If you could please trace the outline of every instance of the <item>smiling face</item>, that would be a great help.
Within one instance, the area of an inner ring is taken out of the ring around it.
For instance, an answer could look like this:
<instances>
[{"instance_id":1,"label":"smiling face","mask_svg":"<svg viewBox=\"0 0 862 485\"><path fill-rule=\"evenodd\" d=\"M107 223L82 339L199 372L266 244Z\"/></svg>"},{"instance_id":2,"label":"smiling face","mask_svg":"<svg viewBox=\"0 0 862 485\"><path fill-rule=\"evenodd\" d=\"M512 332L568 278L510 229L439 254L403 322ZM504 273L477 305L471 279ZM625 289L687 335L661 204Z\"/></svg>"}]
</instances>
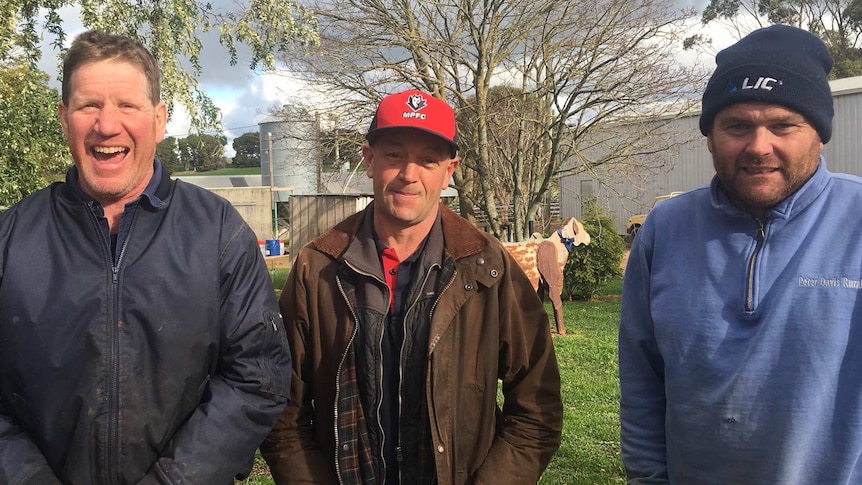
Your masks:
<instances>
[{"instance_id":1,"label":"smiling face","mask_svg":"<svg viewBox=\"0 0 862 485\"><path fill-rule=\"evenodd\" d=\"M453 156L451 146L441 138L413 128L392 128L377 136L373 146L365 145L363 151L367 174L373 180L374 194L374 225L380 236L386 236L402 230L414 228L419 231L430 230L436 216L441 192L448 184L451 176L458 164L458 159Z\"/></svg>"},{"instance_id":2,"label":"smiling face","mask_svg":"<svg viewBox=\"0 0 862 485\"><path fill-rule=\"evenodd\" d=\"M142 70L128 62L117 60L103 60L81 64L71 75L68 101L59 105L58 115L75 164L78 170L81 187L86 193L104 205L125 203L138 197L143 191L152 176L156 145L164 137L167 114L164 102L151 101L148 81Z\"/></svg>"},{"instance_id":3,"label":"smiling face","mask_svg":"<svg viewBox=\"0 0 862 485\"><path fill-rule=\"evenodd\" d=\"M779 105L755 103L738 103L725 108L716 115L711 132L707 136L707 144L712 155L716 173L731 201L739 208L757 217L762 217L766 211L797 191L816 171L819 161L819 155L823 145L816 131L801 114Z\"/></svg>"}]
</instances>

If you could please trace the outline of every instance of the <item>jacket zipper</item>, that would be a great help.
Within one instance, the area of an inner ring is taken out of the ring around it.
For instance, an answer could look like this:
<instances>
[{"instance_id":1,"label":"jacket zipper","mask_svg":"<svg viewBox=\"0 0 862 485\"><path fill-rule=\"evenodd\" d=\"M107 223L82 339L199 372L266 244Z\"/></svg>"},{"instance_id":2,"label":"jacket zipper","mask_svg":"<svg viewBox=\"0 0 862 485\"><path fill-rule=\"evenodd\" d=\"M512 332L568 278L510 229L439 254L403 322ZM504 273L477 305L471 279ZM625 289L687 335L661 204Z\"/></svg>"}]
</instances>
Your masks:
<instances>
[{"instance_id":1,"label":"jacket zipper","mask_svg":"<svg viewBox=\"0 0 862 485\"><path fill-rule=\"evenodd\" d=\"M398 423L398 442L396 445L396 454L399 465L398 475L400 484L401 476L400 464L403 460L402 437L400 431L400 423L402 412L402 395L403 369L404 347L407 337L407 323L409 314L415 307L422 295L419 293L416 298L405 311L402 321L402 326L404 337L399 354L399 364L398 368L399 372L398 389L398 393L397 397L399 418ZM434 263L429 267L421 284L418 288L422 291L427 283L433 270L440 267L439 263ZM429 315L429 326L430 324L430 313ZM384 485L385 485L385 475L384 477Z\"/></svg>"},{"instance_id":2,"label":"jacket zipper","mask_svg":"<svg viewBox=\"0 0 862 485\"><path fill-rule=\"evenodd\" d=\"M333 409L334 417L335 461L336 473L339 483L343 485L343 480L338 457L339 444L338 427L338 404L340 400L340 375L350 347L354 342L358 329L358 318L345 292L340 278L336 276L336 282L340 292L354 319L354 327L352 335L337 367L336 382L336 391ZM452 275L438 293L429 313L429 321L442 295L453 283L457 274L457 270L453 269ZM346 262L344 263L359 275L369 277L382 284L389 290L387 284L372 274L363 272ZM402 377L399 364L399 415L400 417L401 398L400 393ZM430 275L430 270L439 265L432 265L423 282L423 288ZM400 435L396 451L397 455L401 457ZM405 313L404 321L406 322L407 313L415 307L416 300ZM378 343L378 347L382 346L382 341ZM378 414L380 404L378 402ZM383 465L385 470L385 458ZM403 341L402 343L402 354L403 352ZM387 439L383 435L383 440Z\"/></svg>"},{"instance_id":3,"label":"jacket zipper","mask_svg":"<svg viewBox=\"0 0 862 485\"><path fill-rule=\"evenodd\" d=\"M745 303L745 311L750 312L754 310L754 296L755 274L755 263L762 249L765 239L765 224L763 219L756 218L757 227L755 237L756 241L756 245L748 263L747 279Z\"/></svg>"},{"instance_id":4,"label":"jacket zipper","mask_svg":"<svg viewBox=\"0 0 862 485\"><path fill-rule=\"evenodd\" d=\"M116 263L111 260L113 303L113 311L112 324L108 326L110 345L109 372L109 389L108 400L109 404L108 423L108 448L107 446L109 476L113 476L117 484L121 481L120 474L119 454L117 450L120 441L119 434L119 325L120 316L119 274L128 242L132 233L137 213L137 206L135 206L128 231L119 250ZM110 238L108 244L108 254L111 255Z\"/></svg>"},{"instance_id":5,"label":"jacket zipper","mask_svg":"<svg viewBox=\"0 0 862 485\"><path fill-rule=\"evenodd\" d=\"M438 293L437 297L429 312L429 320L432 315L444 292L451 286L455 279L457 274L457 269L453 269L452 275L448 281L441 289Z\"/></svg>"},{"instance_id":6,"label":"jacket zipper","mask_svg":"<svg viewBox=\"0 0 862 485\"><path fill-rule=\"evenodd\" d=\"M383 383L383 370L381 365L380 378L376 386L379 390L376 408L376 420L375 424L377 427L381 437L380 448L380 456L382 467L381 485L386 485L386 470L388 465L386 461L386 457L383 451L385 449L387 437L381 421L381 408L385 396L382 395ZM377 342L377 350L380 352L381 362L383 357L382 344L386 330L385 327L385 316L383 323L384 327ZM385 282L378 279L372 275L359 272L359 273L370 277L383 284L386 289L386 296L385 301L389 302L391 297L389 293L392 291ZM390 305L387 305L387 312L391 311Z\"/></svg>"},{"instance_id":7,"label":"jacket zipper","mask_svg":"<svg viewBox=\"0 0 862 485\"><path fill-rule=\"evenodd\" d=\"M111 395L115 392L111 374L113 373L110 365L113 361L116 350L113 343L113 326L108 324L109 330L108 339L110 343L109 353L108 400L108 424L107 441L104 445L104 456L106 467L100 474L103 481L110 483L118 480L118 468L113 465L114 455L110 449L114 434L114 423L111 417L114 410L114 405ZM99 218L90 206L87 211L89 215L105 255L105 262L111 273L111 279L110 288L113 314L116 314L116 307L118 299L116 287L118 281L117 268L114 264L110 236L106 239ZM98 449L98 438L95 443Z\"/></svg>"},{"instance_id":8,"label":"jacket zipper","mask_svg":"<svg viewBox=\"0 0 862 485\"><path fill-rule=\"evenodd\" d=\"M354 320L354 328L350 338L338 365L336 376L336 387L335 398L333 407L334 421L335 460L336 474L340 485L343 481L339 460L339 450L338 419L339 415L338 404L340 401L340 378L342 369L350 348L352 346L358 331L358 318L343 288L342 282L340 277L336 276L336 283L343 298ZM362 275L369 276L377 280L374 276L369 274L358 271L348 264L354 271Z\"/></svg>"},{"instance_id":9,"label":"jacket zipper","mask_svg":"<svg viewBox=\"0 0 862 485\"><path fill-rule=\"evenodd\" d=\"M376 413L377 418L375 423L381 436L381 450L385 447L387 437L380 421L380 411L383 400L383 395L378 395L378 399ZM381 280L372 274L360 271L345 261L346 265L359 275L368 277L382 284L386 289L386 299L387 303L390 299L389 291L391 291L385 281ZM381 484L385 485L386 469L387 465L385 455L381 451L380 455L383 471L381 480ZM384 336L385 327L377 343L377 348L380 352L382 358L382 343ZM377 384L378 389L383 389L383 373L381 368L380 379ZM353 313L354 319L358 328L358 319L351 306L351 312ZM351 303L347 302L349 308ZM346 294L344 296L346 301ZM387 309L389 308L387 304Z\"/></svg>"}]
</instances>

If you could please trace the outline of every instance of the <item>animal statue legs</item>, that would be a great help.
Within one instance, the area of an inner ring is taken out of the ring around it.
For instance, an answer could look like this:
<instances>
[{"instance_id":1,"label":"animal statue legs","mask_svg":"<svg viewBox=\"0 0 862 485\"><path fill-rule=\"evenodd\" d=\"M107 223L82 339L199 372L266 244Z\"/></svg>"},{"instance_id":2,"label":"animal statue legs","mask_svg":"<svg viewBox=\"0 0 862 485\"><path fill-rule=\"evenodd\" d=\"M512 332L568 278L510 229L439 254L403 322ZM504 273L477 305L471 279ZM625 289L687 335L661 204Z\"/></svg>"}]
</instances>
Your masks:
<instances>
[{"instance_id":1,"label":"animal statue legs","mask_svg":"<svg viewBox=\"0 0 862 485\"><path fill-rule=\"evenodd\" d=\"M538 246L537 252L536 261L538 270L548 287L548 293L554 309L554 317L557 333L564 336L566 332L563 316L561 294L563 286L563 269L558 262L556 248L551 242L544 242Z\"/></svg>"},{"instance_id":2,"label":"animal statue legs","mask_svg":"<svg viewBox=\"0 0 862 485\"><path fill-rule=\"evenodd\" d=\"M566 331L563 316L561 296L561 284L560 286L549 291L550 298L553 305L555 323L558 334L565 335Z\"/></svg>"},{"instance_id":3,"label":"animal statue legs","mask_svg":"<svg viewBox=\"0 0 862 485\"><path fill-rule=\"evenodd\" d=\"M564 280L563 273L569 253L573 246L590 244L590 236L581 223L574 218L570 217L564 223L562 227L545 239L516 243L505 243L505 247L525 273L543 301L543 291L546 287L554 309L554 318L557 332L561 335L566 333L563 318L563 313L561 295Z\"/></svg>"}]
</instances>

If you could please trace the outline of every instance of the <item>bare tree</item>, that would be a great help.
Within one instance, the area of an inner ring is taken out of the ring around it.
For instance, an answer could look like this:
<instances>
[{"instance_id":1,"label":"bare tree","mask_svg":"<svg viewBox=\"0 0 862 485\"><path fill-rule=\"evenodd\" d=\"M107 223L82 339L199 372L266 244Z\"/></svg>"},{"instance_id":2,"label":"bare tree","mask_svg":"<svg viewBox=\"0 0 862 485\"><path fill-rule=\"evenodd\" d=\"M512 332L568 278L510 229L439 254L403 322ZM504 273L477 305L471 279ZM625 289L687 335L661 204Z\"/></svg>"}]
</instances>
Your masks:
<instances>
[{"instance_id":1,"label":"bare tree","mask_svg":"<svg viewBox=\"0 0 862 485\"><path fill-rule=\"evenodd\" d=\"M406 87L418 87L451 102L459 114L462 150L460 167L454 178L462 214L470 218L476 209L487 214L489 227L500 238L509 219L514 223L514 239L529 237L527 221L535 219L560 176L587 171L609 164L620 167L615 173L629 173L639 167L660 168L661 157L649 156L666 148L670 138L645 130L607 139L601 134L615 124L627 123L642 116L674 116L688 110L705 77L698 68L679 64L675 57L686 33L684 23L695 15L694 10L674 10L671 0L531 0L462 0L442 1L322 0L312 8L319 22L320 46L302 54L287 52L291 72L304 74L326 88L329 100L338 100L336 110L367 120L381 96ZM602 144L603 150L589 150L595 144Z\"/></svg>"},{"instance_id":2,"label":"bare tree","mask_svg":"<svg viewBox=\"0 0 862 485\"><path fill-rule=\"evenodd\" d=\"M831 75L833 79L858 75L862 74L862 17L862 0L711 0L702 13L701 21L704 25L715 22L725 25L739 38L757 28L779 23L791 25L808 30L821 37L829 48L836 62ZM689 46L710 41L706 36L696 34L686 41Z\"/></svg>"}]
</instances>

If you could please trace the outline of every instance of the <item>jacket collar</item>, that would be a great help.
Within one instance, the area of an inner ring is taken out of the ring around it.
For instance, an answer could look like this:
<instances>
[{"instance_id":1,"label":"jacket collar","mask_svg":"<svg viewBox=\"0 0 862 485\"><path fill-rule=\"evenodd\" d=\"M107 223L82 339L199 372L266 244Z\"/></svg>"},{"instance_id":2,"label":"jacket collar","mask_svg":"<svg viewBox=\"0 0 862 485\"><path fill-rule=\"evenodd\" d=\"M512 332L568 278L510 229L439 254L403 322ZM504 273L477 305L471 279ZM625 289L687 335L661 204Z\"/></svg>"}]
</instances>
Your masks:
<instances>
[{"instance_id":1,"label":"jacket collar","mask_svg":"<svg viewBox=\"0 0 862 485\"><path fill-rule=\"evenodd\" d=\"M469 256L479 252L488 245L488 241L479 230L468 221L446 207L441 202L438 218L438 222L442 230L442 243L447 254L457 259ZM314 240L311 245L334 259L342 259L348 248L358 236L364 225L368 225L367 230L370 231L371 217L373 200L364 210L347 218ZM363 254L377 254L372 231L369 238L362 237L363 241L356 241L363 247L355 248ZM429 239L429 244L435 243ZM428 250L434 251L435 247Z\"/></svg>"},{"instance_id":2,"label":"jacket collar","mask_svg":"<svg viewBox=\"0 0 862 485\"><path fill-rule=\"evenodd\" d=\"M154 158L154 173L140 197L137 201L145 201L145 206L154 209L158 209L167 205L167 201L170 193L170 175L160 160ZM67 200L75 202L82 202L88 205L99 204L94 199L84 192L80 185L78 167L74 165L67 170L64 188L61 193Z\"/></svg>"},{"instance_id":3,"label":"jacket collar","mask_svg":"<svg viewBox=\"0 0 862 485\"><path fill-rule=\"evenodd\" d=\"M380 262L380 252L379 241L373 228L373 210L365 210L363 220L356 234L340 258L348 262L358 270L362 272L373 274L383 279L382 269ZM421 251L418 259L421 263L420 267L425 268L441 261L444 249L441 224L441 216L438 214L430 232L416 251ZM412 255L398 255L403 260L408 258Z\"/></svg>"},{"instance_id":4,"label":"jacket collar","mask_svg":"<svg viewBox=\"0 0 862 485\"><path fill-rule=\"evenodd\" d=\"M827 170L824 158L821 154L818 166L814 174L795 192L780 202L766 213L766 219L789 219L806 208L824 191L831 180L832 174ZM717 176L713 176L710 186L710 196L713 206L734 215L749 214L734 206L727 196Z\"/></svg>"}]
</instances>

